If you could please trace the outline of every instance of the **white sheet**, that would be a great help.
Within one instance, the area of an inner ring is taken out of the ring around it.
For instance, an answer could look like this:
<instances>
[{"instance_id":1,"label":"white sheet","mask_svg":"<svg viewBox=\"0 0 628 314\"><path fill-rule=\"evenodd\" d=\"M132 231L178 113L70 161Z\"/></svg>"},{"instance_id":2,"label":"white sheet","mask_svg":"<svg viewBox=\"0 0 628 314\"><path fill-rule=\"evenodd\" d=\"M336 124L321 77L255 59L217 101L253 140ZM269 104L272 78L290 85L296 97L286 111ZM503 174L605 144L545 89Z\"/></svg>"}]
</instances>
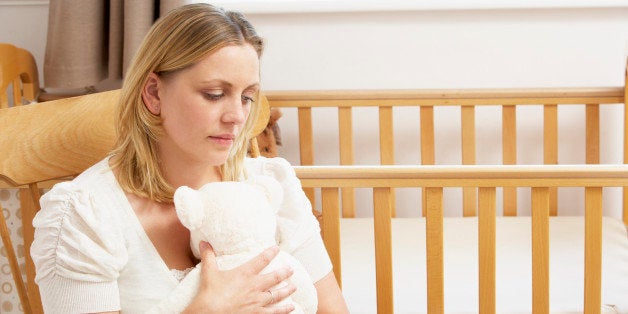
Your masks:
<instances>
[{"instance_id":1,"label":"white sheet","mask_svg":"<svg viewBox=\"0 0 628 314\"><path fill-rule=\"evenodd\" d=\"M496 304L498 313L531 313L531 230L529 217L498 217L496 225L497 238L496 245ZM584 262L584 223L582 217L551 217L550 222L550 307L552 313L581 313L583 308ZM444 218L444 239L445 313L478 313L478 303L477 218ZM393 284L395 313L426 313L425 245L425 220L421 218L395 218L392 223L393 249ZM341 219L342 290L352 313L376 313L376 300L373 233L373 220L369 218ZM628 241L626 229L620 220L604 217L603 231L602 301L605 313L628 313Z\"/></svg>"}]
</instances>

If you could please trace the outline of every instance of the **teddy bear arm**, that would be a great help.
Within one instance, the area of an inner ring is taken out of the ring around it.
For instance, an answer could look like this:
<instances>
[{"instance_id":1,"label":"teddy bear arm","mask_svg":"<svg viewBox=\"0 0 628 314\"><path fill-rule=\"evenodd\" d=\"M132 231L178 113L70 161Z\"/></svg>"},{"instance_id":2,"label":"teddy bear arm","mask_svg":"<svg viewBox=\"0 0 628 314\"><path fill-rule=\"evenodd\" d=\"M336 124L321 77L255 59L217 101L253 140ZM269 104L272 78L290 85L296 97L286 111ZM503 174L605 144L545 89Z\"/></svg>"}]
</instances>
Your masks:
<instances>
[{"instance_id":1,"label":"teddy bear arm","mask_svg":"<svg viewBox=\"0 0 628 314\"><path fill-rule=\"evenodd\" d=\"M281 250L276 259L281 259L283 264L292 268L294 274L289 278L290 282L296 286L297 290L293 293L292 298L302 309L304 313L316 313L318 305L317 292L313 282L303 265L291 255Z\"/></svg>"}]
</instances>

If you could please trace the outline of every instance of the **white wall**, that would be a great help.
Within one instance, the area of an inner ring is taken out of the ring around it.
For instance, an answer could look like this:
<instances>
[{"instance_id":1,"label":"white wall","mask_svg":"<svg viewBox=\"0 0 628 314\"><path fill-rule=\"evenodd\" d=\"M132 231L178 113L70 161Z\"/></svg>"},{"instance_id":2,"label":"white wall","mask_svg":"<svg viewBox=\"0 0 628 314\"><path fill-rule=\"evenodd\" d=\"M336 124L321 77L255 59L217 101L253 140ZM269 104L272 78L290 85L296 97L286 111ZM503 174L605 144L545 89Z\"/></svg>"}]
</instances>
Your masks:
<instances>
[{"instance_id":1,"label":"white wall","mask_svg":"<svg viewBox=\"0 0 628 314\"><path fill-rule=\"evenodd\" d=\"M453 5L434 9L410 5L408 1L390 2L404 4L382 10L375 8L358 12L348 12L355 1L340 1L344 6L337 12L330 12L330 1L319 13L294 1L279 1L274 5L242 5L243 1L219 1L226 9L242 9L267 41L267 47L262 63L262 86L267 90L310 89L343 89L532 87L623 86L628 46L628 6L622 1L615 1L617 7L609 6L607 1L589 1L587 6L552 5L531 9L503 5L497 9L480 9ZM33 5L6 5L20 1L0 1L0 42L10 42L31 50L42 67L47 23L47 1L27 1ZM403 164L418 163L418 128L414 122L418 115L418 112L395 111L397 162ZM338 164L338 150L326 148L337 145L337 125L327 123L326 115L336 115L334 111L322 109L315 111L315 133L320 137L315 140L316 162L320 164ZM356 163L379 163L378 155L370 152L379 145L373 127L378 113L366 110L355 114L361 118L355 120L356 142ZM459 143L459 128L449 122L459 114L454 108L436 113L437 136L446 139L447 145L437 146L437 158L441 164L460 163L459 153L450 149ZM294 164L299 164L295 111L286 110L280 122L284 144L280 153ZM524 143L539 143L541 131L530 132L525 129L538 125L541 118L539 109L520 110L519 139ZM487 109L477 113L477 118L495 121L477 131L478 143L500 143L502 139L494 136L499 127L499 113ZM602 149L611 150L601 161L621 163L622 138L616 135L602 142ZM612 108L603 108L602 117L611 121L602 125L602 133L616 134L621 122L621 114ZM581 146L560 147L559 155L562 162L581 163L585 152ZM539 144L519 148L519 160L525 163L541 163ZM478 162L488 164L501 162L498 145L488 149L479 149ZM560 139L584 136L581 125L567 122L559 130ZM576 108L561 111L562 120L582 119L582 110ZM415 215L415 211L402 209L402 214ZM418 195L412 195L409 202L418 203ZM619 217L619 210L612 209L609 214ZM573 198L570 194L561 192L561 198ZM459 207L454 196L451 208ZM570 212L579 213L582 209L576 208Z\"/></svg>"},{"instance_id":2,"label":"white wall","mask_svg":"<svg viewBox=\"0 0 628 314\"><path fill-rule=\"evenodd\" d=\"M268 41L268 48L263 60L263 85L266 90L299 89L341 89L531 87L623 86L628 42L628 8L566 9L445 10L421 10L397 12L250 14L249 18ZM522 163L542 163L542 113L541 108L519 109L518 136L520 142L518 160ZM397 164L419 164L418 110L395 111L395 145ZM460 129L452 120L459 119L459 109L447 108L436 112L436 137L442 141L436 148L437 162L441 164L459 164L461 160L459 149ZM377 111L366 110L355 112L354 128L355 132L356 163L378 163ZM477 121L492 121L486 125L480 124L478 131L478 163L501 163L500 113L485 107L477 112ZM325 117L337 115L334 110L314 109L316 164L338 164L337 125ZM603 162L622 163L621 136L617 134L622 124L620 107L602 108L602 134L613 134L602 142ZM561 109L560 140L584 143L584 108ZM284 145L279 152L293 163L298 164L296 112L286 110L280 123ZM583 212L580 190L560 189L561 213L579 214ZM398 213L411 216L417 215L416 204L420 204L420 194L415 191L398 191ZM559 147L559 160L564 163L584 163L584 145L573 144ZM460 191L446 191L446 214L457 215L461 206ZM619 208L609 204L618 204L619 190L611 190L606 214L620 218ZM358 208L370 208L369 192L358 191ZM529 207L528 202L521 197L521 208ZM529 190L520 189L521 195L529 195ZM361 214L370 215L368 209Z\"/></svg>"},{"instance_id":3,"label":"white wall","mask_svg":"<svg viewBox=\"0 0 628 314\"><path fill-rule=\"evenodd\" d=\"M432 10L344 12L334 13L248 13L248 17L267 40L267 49L263 61L263 81L265 89L382 88L432 88L594 86L622 85L625 57L628 52L628 6L616 8L589 8L469 10ZM14 1L0 0L0 42L9 42L30 50L34 54L39 65L43 64L48 16L48 1ZM217 1L229 10L231 1ZM244 1L234 1L234 7L239 8L236 4Z\"/></svg>"},{"instance_id":4,"label":"white wall","mask_svg":"<svg viewBox=\"0 0 628 314\"><path fill-rule=\"evenodd\" d=\"M47 32L48 14L48 1L6 1L0 0L0 42L9 43L27 49L33 53L39 68L40 77L40 81L43 80L43 72L42 72Z\"/></svg>"}]
</instances>

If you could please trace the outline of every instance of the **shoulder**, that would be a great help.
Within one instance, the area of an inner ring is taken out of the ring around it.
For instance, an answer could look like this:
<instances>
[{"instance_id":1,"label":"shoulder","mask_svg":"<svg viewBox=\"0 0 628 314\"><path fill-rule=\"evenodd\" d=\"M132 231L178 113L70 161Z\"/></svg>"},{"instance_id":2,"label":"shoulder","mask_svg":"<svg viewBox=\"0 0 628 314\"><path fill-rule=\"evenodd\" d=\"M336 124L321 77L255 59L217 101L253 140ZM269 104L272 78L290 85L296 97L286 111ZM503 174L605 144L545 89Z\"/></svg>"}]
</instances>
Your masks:
<instances>
[{"instance_id":1,"label":"shoulder","mask_svg":"<svg viewBox=\"0 0 628 314\"><path fill-rule=\"evenodd\" d=\"M108 165L108 157L95 164L83 172L72 180L55 184L50 190L41 197L40 201L41 207L44 212L50 207L61 207L66 208L71 207L86 208L79 205L87 205L93 202L94 198L102 199L114 195L113 190L116 184L115 179Z\"/></svg>"},{"instance_id":2,"label":"shoulder","mask_svg":"<svg viewBox=\"0 0 628 314\"><path fill-rule=\"evenodd\" d=\"M109 157L106 157L88 168L71 181L76 184L81 185L97 185L104 182L114 183L115 179L109 165Z\"/></svg>"},{"instance_id":3,"label":"shoulder","mask_svg":"<svg viewBox=\"0 0 628 314\"><path fill-rule=\"evenodd\" d=\"M103 182L107 181L108 164L100 162L87 170L72 181L58 183L40 199L41 209L34 218L35 236L30 251L37 269L37 278L40 279L51 274L59 274L66 278L89 281L110 280L117 277L117 272L125 262L127 257L123 236L120 229L119 215L115 209L118 205L106 194L114 194L103 190ZM88 264L89 272L84 268ZM77 254L78 249L82 254Z\"/></svg>"}]
</instances>

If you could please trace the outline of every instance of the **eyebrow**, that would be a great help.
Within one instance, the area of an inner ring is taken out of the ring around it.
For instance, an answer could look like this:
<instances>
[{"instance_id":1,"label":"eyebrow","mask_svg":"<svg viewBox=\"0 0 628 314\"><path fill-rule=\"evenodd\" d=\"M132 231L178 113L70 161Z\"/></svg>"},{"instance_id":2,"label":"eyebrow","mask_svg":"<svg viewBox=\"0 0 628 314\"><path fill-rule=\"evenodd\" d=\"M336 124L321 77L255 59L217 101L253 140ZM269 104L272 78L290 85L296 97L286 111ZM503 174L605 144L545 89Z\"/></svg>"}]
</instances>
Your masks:
<instances>
[{"instance_id":1,"label":"eyebrow","mask_svg":"<svg viewBox=\"0 0 628 314\"><path fill-rule=\"evenodd\" d=\"M220 79L215 79L211 80L203 81L200 83L205 84L212 84L219 83L226 86L231 87L233 87L233 84L227 81ZM259 82L255 83L254 83L246 87L245 90L248 89L250 89L256 87L258 88L260 86Z\"/></svg>"}]
</instances>

